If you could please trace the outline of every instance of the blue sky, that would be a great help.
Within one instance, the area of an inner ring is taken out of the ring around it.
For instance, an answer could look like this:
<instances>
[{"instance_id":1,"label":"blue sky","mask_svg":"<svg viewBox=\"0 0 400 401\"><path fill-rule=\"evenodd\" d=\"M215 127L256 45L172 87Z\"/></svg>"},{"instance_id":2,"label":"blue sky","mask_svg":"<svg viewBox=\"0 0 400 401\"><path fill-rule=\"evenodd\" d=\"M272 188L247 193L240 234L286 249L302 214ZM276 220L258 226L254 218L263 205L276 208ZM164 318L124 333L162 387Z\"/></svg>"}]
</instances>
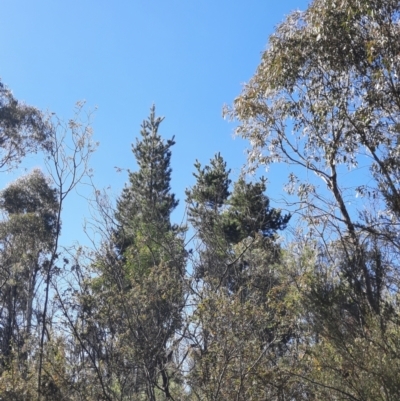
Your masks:
<instances>
[{"instance_id":1,"label":"blue sky","mask_svg":"<svg viewBox=\"0 0 400 401\"><path fill-rule=\"evenodd\" d=\"M166 117L159 131L166 139L174 135L177 143L173 148L172 165L172 188L182 203L175 214L175 220L181 219L184 208L184 189L194 183L192 175L194 162L197 158L204 164L217 152L221 152L236 178L245 160L246 142L232 138L234 125L222 119L223 104L230 104L241 91L242 84L249 80L258 65L262 51L266 48L268 37L290 11L307 7L308 1L232 0L117 0L113 1L95 0L3 0L0 29L1 79L13 92L16 98L41 109L55 112L61 118L71 118L75 101L86 100L87 110L97 108L93 123L95 138L101 145L91 160L97 187L111 187L112 192L117 196L127 179L127 173L117 173L114 167L135 170L135 165L131 150L131 144L139 133L141 121L147 117L151 105L155 103L158 114ZM82 219L87 213L86 200L74 195L67 202L63 217L64 241L80 240ZM270 183L268 194L272 199L279 198L280 187L286 175L268 176ZM12 175L4 174L0 179L1 186L24 172L22 168ZM40 159L35 159L31 164L40 166Z\"/></svg>"}]
</instances>

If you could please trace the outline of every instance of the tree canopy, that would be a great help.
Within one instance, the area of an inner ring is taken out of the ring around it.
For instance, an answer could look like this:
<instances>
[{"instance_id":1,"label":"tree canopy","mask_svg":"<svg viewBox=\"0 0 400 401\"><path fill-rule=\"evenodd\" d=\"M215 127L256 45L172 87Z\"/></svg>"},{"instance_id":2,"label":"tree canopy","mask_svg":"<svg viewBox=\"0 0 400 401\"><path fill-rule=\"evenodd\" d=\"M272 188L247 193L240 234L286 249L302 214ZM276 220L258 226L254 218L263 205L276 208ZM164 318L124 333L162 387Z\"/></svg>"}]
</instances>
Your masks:
<instances>
[{"instance_id":1,"label":"tree canopy","mask_svg":"<svg viewBox=\"0 0 400 401\"><path fill-rule=\"evenodd\" d=\"M64 199L89 172L88 159L94 149L89 128L72 119L64 131L35 108L19 103L4 85L0 84L0 167L11 169L28 153L42 151L50 176L36 169L0 190L0 398L10 400L207 401L228 400L247 401L266 400L391 401L400 399L399 253L400 185L400 3L396 0L314 0L305 11L294 11L274 30L256 72L226 114L237 122L236 134L249 141L248 162L236 180L220 151L204 166L197 159L194 165L194 184L186 189L186 216L179 226L171 217L179 202L173 190L171 161L176 138L164 139L159 132L164 118L157 116L153 105L132 148L136 168L128 171L127 183L115 202L99 189L94 188L94 230L102 238L91 248L62 249L59 244ZM275 164L285 165L289 178L283 185L286 202L277 207L267 185L275 176L259 177L257 168Z\"/></svg>"},{"instance_id":2,"label":"tree canopy","mask_svg":"<svg viewBox=\"0 0 400 401\"><path fill-rule=\"evenodd\" d=\"M36 108L24 104L15 99L10 90L0 81L0 169L9 169L20 163L23 157L32 152L42 149L50 150L51 144L49 138L52 127L43 114Z\"/></svg>"}]
</instances>

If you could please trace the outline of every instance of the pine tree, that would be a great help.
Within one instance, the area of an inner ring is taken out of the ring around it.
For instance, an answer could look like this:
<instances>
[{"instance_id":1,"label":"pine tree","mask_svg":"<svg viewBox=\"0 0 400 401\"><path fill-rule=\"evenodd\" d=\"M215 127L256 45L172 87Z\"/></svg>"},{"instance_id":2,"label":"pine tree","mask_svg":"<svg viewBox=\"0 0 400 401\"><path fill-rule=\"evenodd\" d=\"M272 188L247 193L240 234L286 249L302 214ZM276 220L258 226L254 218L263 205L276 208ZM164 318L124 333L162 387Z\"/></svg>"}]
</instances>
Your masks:
<instances>
[{"instance_id":1,"label":"pine tree","mask_svg":"<svg viewBox=\"0 0 400 401\"><path fill-rule=\"evenodd\" d=\"M196 184L190 189L186 189L189 221L196 231L196 234L200 241L200 251L199 253L200 261L194 265L194 274L197 279L203 278L207 275L221 276L226 256L227 243L224 233L224 228L221 224L221 214L230 194L229 189L231 182L229 178L230 173L222 156L218 153L210 160L210 164L202 168L200 162L196 160L195 167L197 171L193 174L196 179Z\"/></svg>"},{"instance_id":2,"label":"pine tree","mask_svg":"<svg viewBox=\"0 0 400 401\"><path fill-rule=\"evenodd\" d=\"M229 200L229 205L228 216L231 224L235 229L232 235L231 242L235 243L239 242L247 237L253 236L257 233L266 238L273 238L277 231L285 228L290 218L288 215L283 216L280 210L269 207L270 203L269 198L265 195L266 187L266 181L262 176L259 181L254 183L252 182L247 183L242 176L235 184L233 192Z\"/></svg>"},{"instance_id":3,"label":"pine tree","mask_svg":"<svg viewBox=\"0 0 400 401\"><path fill-rule=\"evenodd\" d=\"M242 176L234 185L233 192L230 193L230 173L222 156L218 153L204 169L199 162L194 163L197 171L194 175L197 181L193 188L186 191L187 199L189 206L189 220L197 231L197 235L201 242L200 261L195 267L195 274L197 278L215 279L219 286L223 281L227 286L240 258L242 265L244 255L238 259L233 248L247 239L254 240L259 237L272 241L277 231L285 228L290 218L289 215L282 216L281 211L269 207L269 199L264 193L266 189L265 181L262 177L258 183L247 183Z\"/></svg>"},{"instance_id":4,"label":"pine tree","mask_svg":"<svg viewBox=\"0 0 400 401\"><path fill-rule=\"evenodd\" d=\"M116 224L113 242L105 247L95 264L100 273L92 283L93 298L87 296L84 301L90 310L86 337L87 347L103 361L107 375L101 384L110 398L116 397L115 388L120 399L131 399L135 395L152 401L172 398L171 383L175 380L176 372L171 345L182 324L182 311L184 307L183 282L185 255L181 229L170 222L170 215L178 203L170 189L171 172L170 161L174 138L164 141L158 133L159 126L163 119L155 116L155 109L153 105L149 119L142 123L141 137L132 147L139 169L129 173L129 183L118 200L115 214Z\"/></svg>"},{"instance_id":5,"label":"pine tree","mask_svg":"<svg viewBox=\"0 0 400 401\"><path fill-rule=\"evenodd\" d=\"M277 231L285 228L290 216L270 207L269 198L265 195L266 185L264 178L254 182L248 182L241 176L230 191L230 173L221 155L217 154L208 166L203 167L196 161L196 184L186 192L189 209L189 220L197 231L198 245L197 259L193 262L195 278L199 284L193 293L196 305L193 342L198 352L192 355L192 368L189 381L199 399L211 400L220 399L259 399L262 389L253 390L259 379L256 371L264 372L277 362L277 356L292 338L289 330L280 328L276 321L277 309L271 305L276 295L280 296L280 279L277 267L280 260L281 250L276 241Z\"/></svg>"},{"instance_id":6,"label":"pine tree","mask_svg":"<svg viewBox=\"0 0 400 401\"><path fill-rule=\"evenodd\" d=\"M155 116L155 107L152 106L149 119L142 123L141 136L131 148L136 160L139 170L134 172L129 171L129 185L125 186L117 204L116 219L119 225L116 235L118 248L122 255L128 247L134 244L134 238L141 229L147 232L151 226L151 235L159 237L165 235L169 232L177 229L171 225L170 218L171 214L178 204L174 194L170 192L171 170L170 164L171 156L171 148L175 143L174 138L164 141L158 133L158 128L164 118Z\"/></svg>"}]
</instances>

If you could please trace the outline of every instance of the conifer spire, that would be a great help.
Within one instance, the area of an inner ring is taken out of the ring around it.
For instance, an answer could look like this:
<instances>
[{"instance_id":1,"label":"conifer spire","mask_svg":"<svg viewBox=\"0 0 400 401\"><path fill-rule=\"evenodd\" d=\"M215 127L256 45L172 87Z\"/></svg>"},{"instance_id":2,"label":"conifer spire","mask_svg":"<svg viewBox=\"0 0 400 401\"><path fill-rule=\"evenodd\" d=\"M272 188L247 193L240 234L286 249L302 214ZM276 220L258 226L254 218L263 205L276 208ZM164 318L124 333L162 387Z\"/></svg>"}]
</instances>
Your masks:
<instances>
[{"instance_id":1,"label":"conifer spire","mask_svg":"<svg viewBox=\"0 0 400 401\"><path fill-rule=\"evenodd\" d=\"M175 143L174 138L164 141L157 131L164 117L156 117L154 104L151 109L149 118L142 122L140 136L132 146L132 150L139 168L136 172L129 171L129 184L125 186L117 203L116 218L121 228L117 231L118 245L122 253L132 242L130 232L150 223L157 226L157 232L164 233L171 230L170 215L179 203L171 191L170 183L172 170L170 166L171 158L171 148Z\"/></svg>"}]
</instances>

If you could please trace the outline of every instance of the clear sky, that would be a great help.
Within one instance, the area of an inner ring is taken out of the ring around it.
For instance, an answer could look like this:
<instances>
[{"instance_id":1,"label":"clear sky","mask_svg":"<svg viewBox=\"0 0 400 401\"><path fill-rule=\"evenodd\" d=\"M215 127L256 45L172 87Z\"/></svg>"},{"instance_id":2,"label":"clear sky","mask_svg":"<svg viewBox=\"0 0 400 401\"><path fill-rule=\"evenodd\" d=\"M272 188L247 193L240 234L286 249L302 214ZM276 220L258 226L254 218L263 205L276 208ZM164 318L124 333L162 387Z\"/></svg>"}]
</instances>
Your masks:
<instances>
[{"instance_id":1,"label":"clear sky","mask_svg":"<svg viewBox=\"0 0 400 401\"><path fill-rule=\"evenodd\" d=\"M246 142L232 139L233 124L223 120L221 111L224 104L230 104L240 92L242 86L253 74L260 61L260 57L274 28L292 9L306 9L308 1L302 0L118 0L111 1L99 0L2 0L2 21L0 25L0 78L13 92L16 98L44 110L50 110L65 119L71 118L74 102L85 99L88 110L97 107L93 124L96 139L101 145L93 157L94 179L98 187L111 186L112 192L117 196L127 180L127 173L117 173L114 167L135 170L135 165L131 150L131 144L139 133L141 121L148 116L150 106L155 103L158 114L166 117L160 129L161 135L168 139L175 134L176 143L173 149L172 162L172 188L182 203L174 216L177 221L181 218L184 208L184 189L193 184L193 164L197 158L204 164L217 152L221 152L236 177L245 160ZM67 204L63 218L64 239L68 241L81 238L81 219L87 212L84 199L74 195ZM271 183L267 194L273 199L278 196L284 176L267 176ZM16 175L3 175L0 180L1 187Z\"/></svg>"}]
</instances>

